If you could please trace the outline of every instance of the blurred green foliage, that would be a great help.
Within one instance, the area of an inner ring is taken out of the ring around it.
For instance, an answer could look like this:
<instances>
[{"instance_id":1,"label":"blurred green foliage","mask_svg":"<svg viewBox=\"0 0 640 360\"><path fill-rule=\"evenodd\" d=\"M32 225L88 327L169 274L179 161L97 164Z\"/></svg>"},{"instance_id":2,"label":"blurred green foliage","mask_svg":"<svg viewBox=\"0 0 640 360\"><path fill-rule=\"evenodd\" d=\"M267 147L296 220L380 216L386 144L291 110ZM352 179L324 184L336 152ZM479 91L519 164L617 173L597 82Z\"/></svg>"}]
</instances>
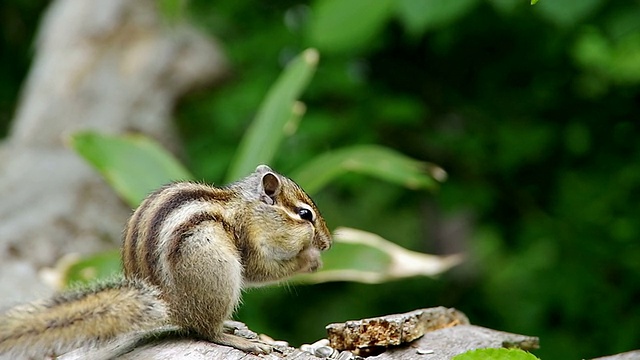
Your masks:
<instances>
[{"instance_id":1,"label":"blurred green foliage","mask_svg":"<svg viewBox=\"0 0 640 360\"><path fill-rule=\"evenodd\" d=\"M175 157L150 138L137 134L115 136L86 131L75 133L69 137L68 144L103 176L118 194L132 207L137 207L147 194L169 182L193 180L192 176ZM460 263L462 256L441 257L409 251L370 233L342 228L339 235L336 230L332 252L325 256L325 265L321 271L292 278L294 282L313 283L331 281L357 281L372 283L420 275L435 276ZM305 108L298 98L308 83L318 63L318 52L314 49L307 49L289 63L269 90L241 141L230 168L233 175L226 177L232 182L253 171L257 165L271 163L285 136L293 136ZM294 173L296 181L311 194L319 191L338 176L350 172L359 172L413 189L432 188L447 175L441 168L409 158L390 149L378 146L352 146L316 156ZM62 272L63 283L70 285L75 281L91 282L97 279L90 274L103 277L121 272L118 253L111 253L111 262L101 255L80 259L84 266L65 260ZM341 242L359 246L338 246ZM115 265L108 270L107 264Z\"/></svg>"},{"instance_id":2,"label":"blurred green foliage","mask_svg":"<svg viewBox=\"0 0 640 360\"><path fill-rule=\"evenodd\" d=\"M433 252L469 251L470 262L439 280L411 279L378 285L344 283L250 290L238 315L256 330L299 344L323 337L322 324L439 305L454 306L465 312L474 324L541 337L540 358L588 358L637 348L640 343L640 169L640 112L640 4L631 1L575 0L541 0L536 5L512 0L386 1L373 2L326 0L307 2L283 1L261 2L244 0L218 1L191 0L182 11L184 18L222 40L234 67L232 76L223 87L193 94L180 105L177 116L189 157L189 167L198 178L220 182L243 134L263 96L288 60L309 46L319 47L321 59L316 75L303 97L308 110L296 136L287 138L273 166L286 174L323 152L345 146L377 143L444 167L450 178L433 196L357 175L345 176L315 197L331 227L337 224L370 230L413 250ZM33 27L43 1L9 0L2 3L3 29L7 51L17 55L1 58L10 74L2 84L2 121L17 95L18 77L25 73ZM442 225L459 223L462 218L472 227L467 237L445 232Z\"/></svg>"},{"instance_id":3,"label":"blurred green foliage","mask_svg":"<svg viewBox=\"0 0 640 360\"><path fill-rule=\"evenodd\" d=\"M254 119L248 127L239 145L236 155L230 165L230 169L225 182L235 181L254 171L257 165L271 162L286 135L293 135L296 131L300 120L305 110L304 106L298 99L315 72L319 55L315 49L308 49L292 60L270 89L258 110Z\"/></svg>"}]
</instances>

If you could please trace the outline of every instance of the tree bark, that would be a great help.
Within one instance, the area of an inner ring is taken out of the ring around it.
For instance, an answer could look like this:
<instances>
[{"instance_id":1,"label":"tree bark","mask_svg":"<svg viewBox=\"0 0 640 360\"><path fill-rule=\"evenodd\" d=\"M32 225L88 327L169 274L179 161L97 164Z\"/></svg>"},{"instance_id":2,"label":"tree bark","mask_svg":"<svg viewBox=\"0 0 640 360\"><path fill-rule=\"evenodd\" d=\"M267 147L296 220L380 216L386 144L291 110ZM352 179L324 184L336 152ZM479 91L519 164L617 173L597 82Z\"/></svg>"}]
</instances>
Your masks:
<instances>
[{"instance_id":1,"label":"tree bark","mask_svg":"<svg viewBox=\"0 0 640 360\"><path fill-rule=\"evenodd\" d=\"M59 0L52 2L41 23L32 67L24 85L20 102L8 137L0 147L0 288L6 300L15 302L50 293L38 275L38 268L51 265L62 255L73 252L90 253L119 246L120 234L130 211L93 170L65 145L65 137L78 130L92 130L105 133L141 132L155 138L175 152L180 146L171 118L171 113L178 98L191 89L209 84L222 75L226 68L223 55L214 41L185 24L170 24L159 13L154 0Z\"/></svg>"}]
</instances>

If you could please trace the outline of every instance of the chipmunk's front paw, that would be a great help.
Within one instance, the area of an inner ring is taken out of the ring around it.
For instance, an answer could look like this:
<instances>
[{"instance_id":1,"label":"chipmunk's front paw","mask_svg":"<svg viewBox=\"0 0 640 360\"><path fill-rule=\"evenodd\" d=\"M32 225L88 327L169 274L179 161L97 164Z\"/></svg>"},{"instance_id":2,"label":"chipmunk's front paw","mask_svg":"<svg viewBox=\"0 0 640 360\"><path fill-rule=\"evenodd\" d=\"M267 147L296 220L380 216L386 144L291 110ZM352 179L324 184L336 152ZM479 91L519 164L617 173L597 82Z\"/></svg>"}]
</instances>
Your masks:
<instances>
[{"instance_id":1,"label":"chipmunk's front paw","mask_svg":"<svg viewBox=\"0 0 640 360\"><path fill-rule=\"evenodd\" d=\"M259 338L258 334L249 329L244 323L236 321L230 320L226 320L223 324L223 332L229 334L238 336L247 339L251 340L255 340Z\"/></svg>"},{"instance_id":2,"label":"chipmunk's front paw","mask_svg":"<svg viewBox=\"0 0 640 360\"><path fill-rule=\"evenodd\" d=\"M268 354L272 352L273 348L272 346L257 340L252 339L250 340L239 336L226 333L222 333L215 341L217 343L223 345L230 346L248 353L261 354Z\"/></svg>"}]
</instances>

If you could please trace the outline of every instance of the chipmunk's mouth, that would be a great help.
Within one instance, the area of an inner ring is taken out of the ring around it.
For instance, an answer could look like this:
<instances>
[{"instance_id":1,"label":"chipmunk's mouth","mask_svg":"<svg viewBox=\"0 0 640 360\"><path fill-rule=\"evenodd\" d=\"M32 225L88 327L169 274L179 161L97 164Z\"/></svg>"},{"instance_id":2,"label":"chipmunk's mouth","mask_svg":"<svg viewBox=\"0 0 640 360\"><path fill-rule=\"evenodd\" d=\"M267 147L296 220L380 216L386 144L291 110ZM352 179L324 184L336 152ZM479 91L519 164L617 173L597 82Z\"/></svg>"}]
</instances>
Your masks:
<instances>
[{"instance_id":1,"label":"chipmunk's mouth","mask_svg":"<svg viewBox=\"0 0 640 360\"><path fill-rule=\"evenodd\" d=\"M317 271L322 268L322 262L319 258L316 262L309 267L308 272L312 273Z\"/></svg>"},{"instance_id":2,"label":"chipmunk's mouth","mask_svg":"<svg viewBox=\"0 0 640 360\"><path fill-rule=\"evenodd\" d=\"M315 272L322 267L322 261L320 255L320 251L316 248L307 248L301 252L300 257L303 265L300 270L301 273L310 273Z\"/></svg>"}]
</instances>

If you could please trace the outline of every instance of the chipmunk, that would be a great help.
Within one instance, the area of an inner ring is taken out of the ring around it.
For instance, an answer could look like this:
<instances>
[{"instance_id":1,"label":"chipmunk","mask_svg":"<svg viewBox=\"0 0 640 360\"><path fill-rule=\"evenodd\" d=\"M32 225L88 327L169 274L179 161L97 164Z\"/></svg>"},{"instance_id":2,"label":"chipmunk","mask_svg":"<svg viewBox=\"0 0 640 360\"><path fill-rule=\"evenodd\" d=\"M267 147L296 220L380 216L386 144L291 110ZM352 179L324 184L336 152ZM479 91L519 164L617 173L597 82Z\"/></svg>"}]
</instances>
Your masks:
<instances>
[{"instance_id":1,"label":"chipmunk","mask_svg":"<svg viewBox=\"0 0 640 360\"><path fill-rule=\"evenodd\" d=\"M167 326L173 326L215 343L258 354L271 352L271 345L227 333L225 325L238 305L244 287L276 281L297 273L312 272L321 267L320 252L331 247L331 235L313 200L293 181L275 172L266 165L261 165L246 178L222 188L191 182L178 182L163 187L149 195L134 212L125 228L122 250L124 279L84 289L68 291L48 300L18 306L0 315L0 354L38 358L61 354L88 344L99 345L127 333L150 331Z\"/></svg>"}]
</instances>

